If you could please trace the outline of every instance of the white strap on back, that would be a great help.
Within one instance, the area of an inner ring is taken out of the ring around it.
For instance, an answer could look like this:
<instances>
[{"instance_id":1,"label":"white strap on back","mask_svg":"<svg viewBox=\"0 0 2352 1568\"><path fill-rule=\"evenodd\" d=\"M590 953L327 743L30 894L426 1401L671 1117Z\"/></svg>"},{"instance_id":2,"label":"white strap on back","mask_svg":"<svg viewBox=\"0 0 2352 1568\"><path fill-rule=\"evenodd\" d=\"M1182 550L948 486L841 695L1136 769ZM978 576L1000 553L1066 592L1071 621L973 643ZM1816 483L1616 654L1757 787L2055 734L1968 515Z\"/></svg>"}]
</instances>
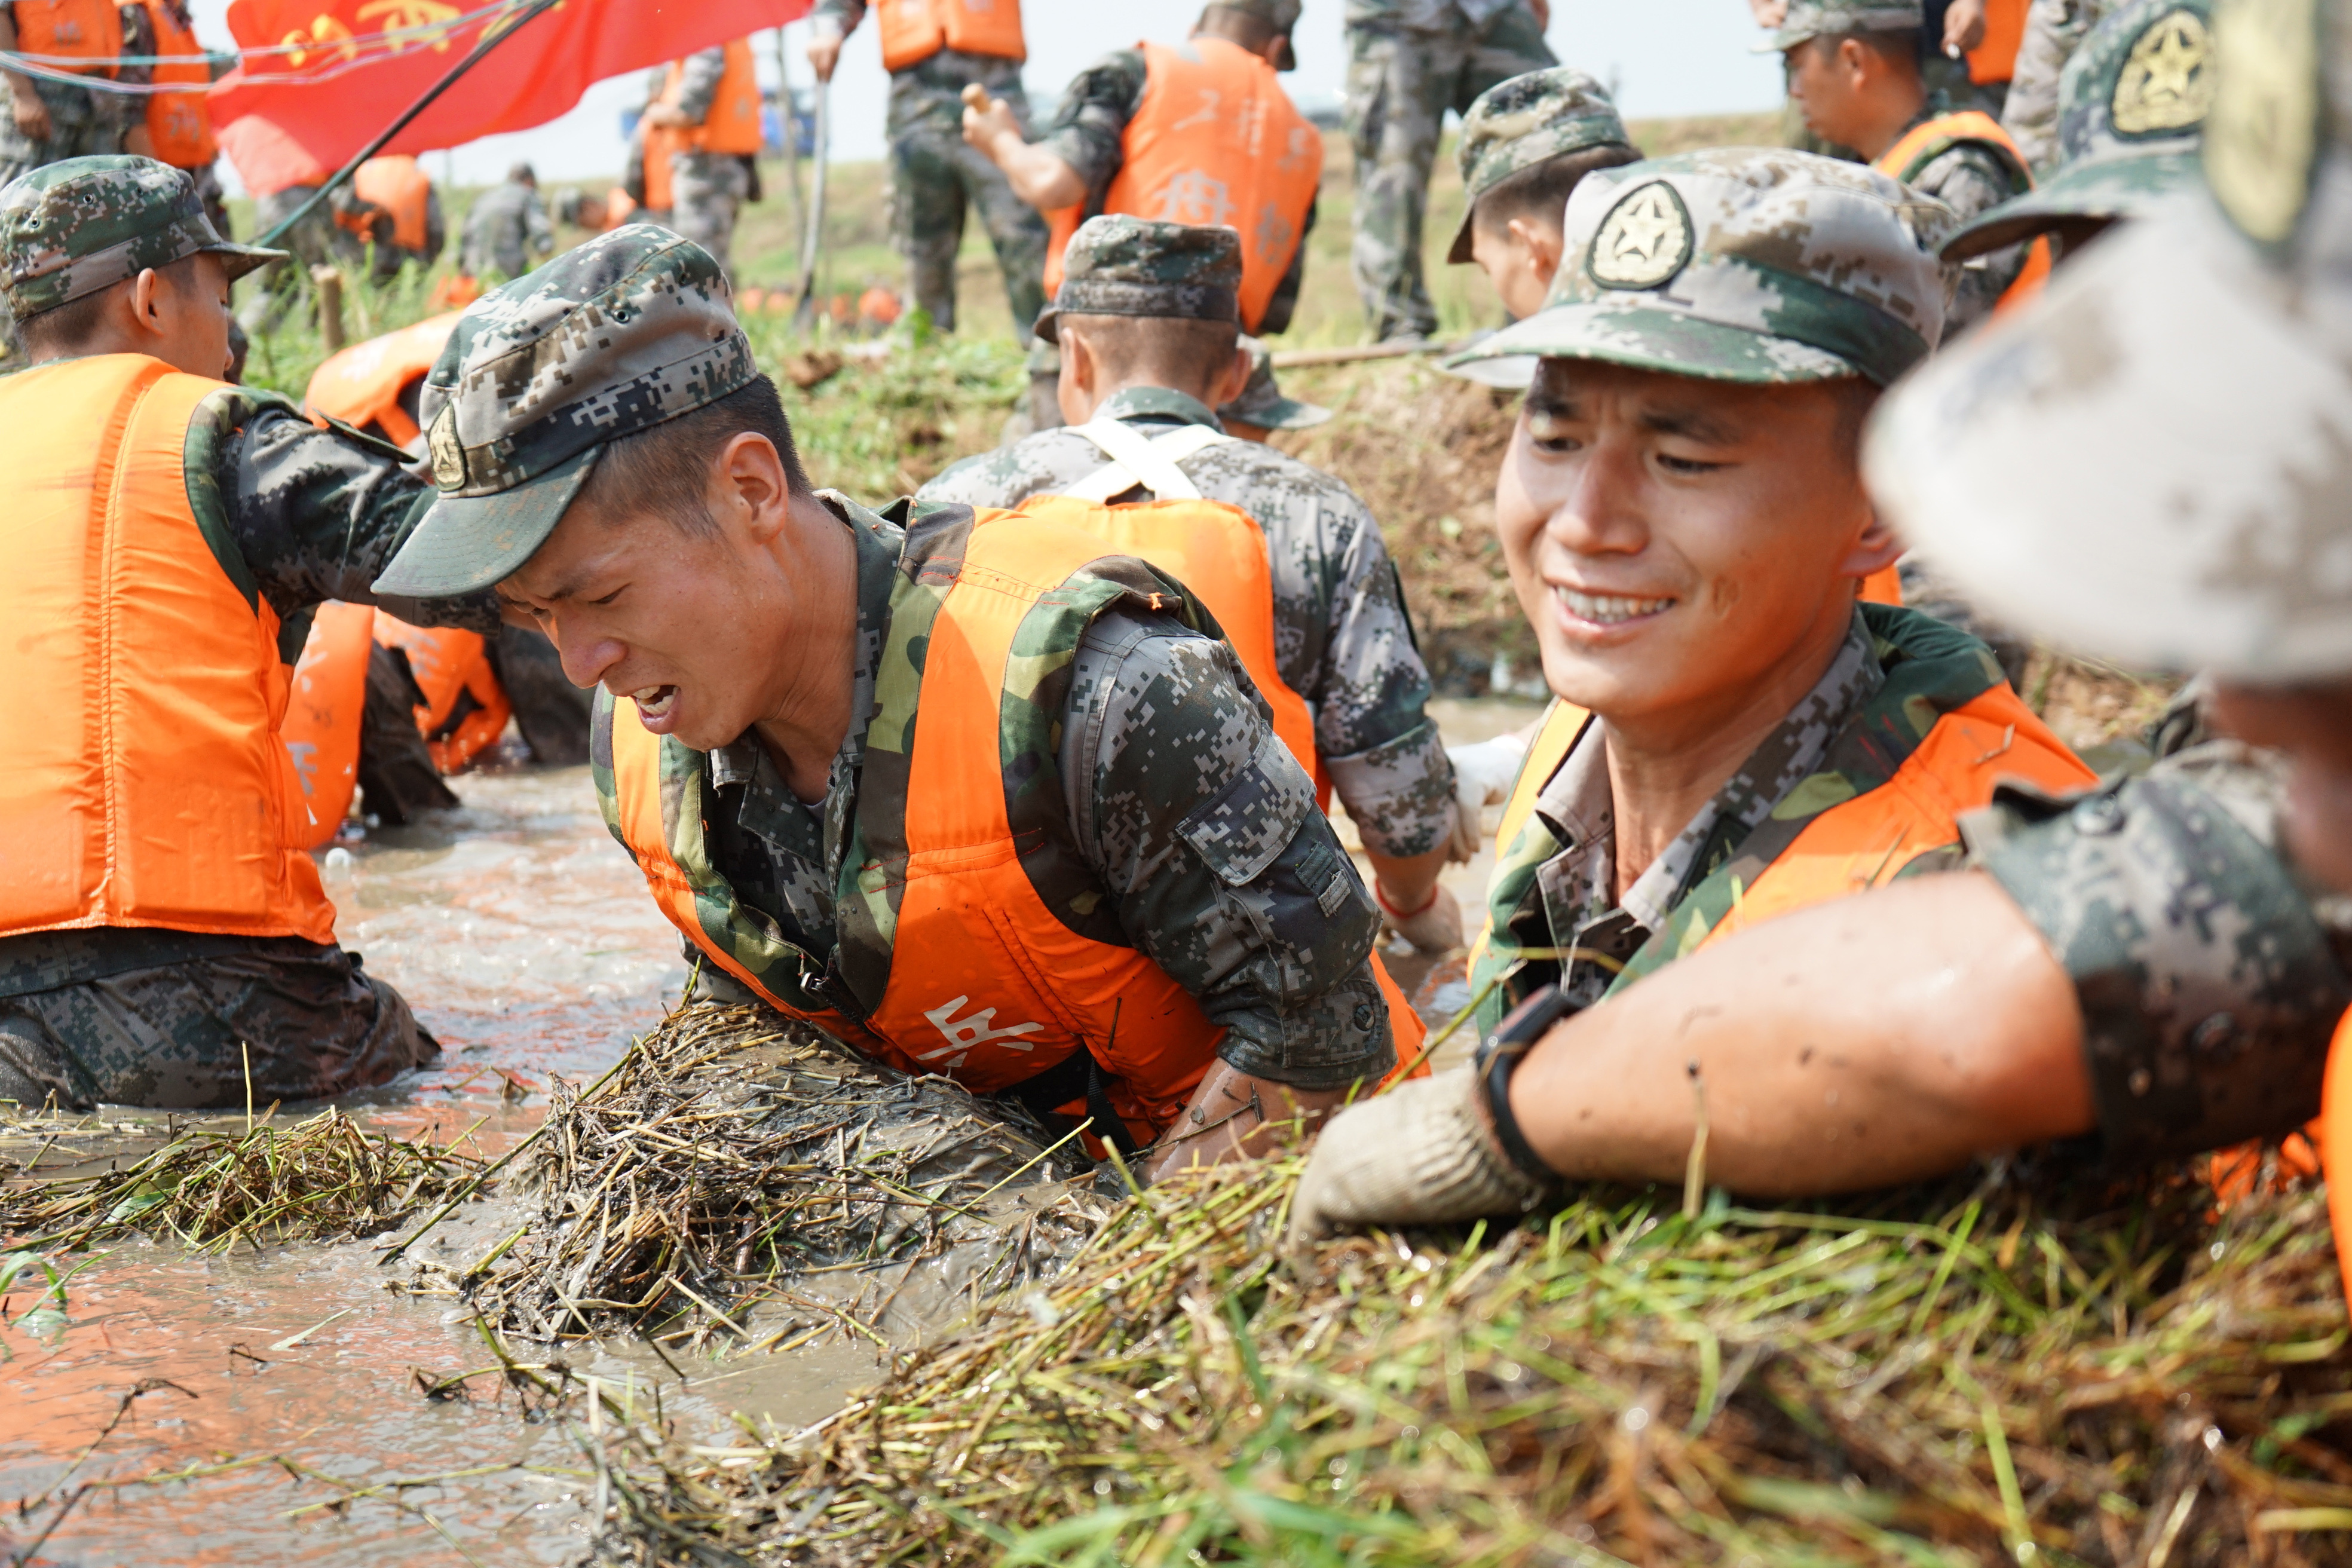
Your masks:
<instances>
[{"instance_id":1,"label":"white strap on back","mask_svg":"<svg viewBox=\"0 0 2352 1568\"><path fill-rule=\"evenodd\" d=\"M1078 500L1103 502L1139 484L1162 500L1200 499L1200 491L1177 466L1181 460L1207 448L1235 438L1203 425L1186 424L1157 437L1148 437L1115 419L1098 419L1070 428L1096 445L1113 462L1064 489L1060 493Z\"/></svg>"}]
</instances>

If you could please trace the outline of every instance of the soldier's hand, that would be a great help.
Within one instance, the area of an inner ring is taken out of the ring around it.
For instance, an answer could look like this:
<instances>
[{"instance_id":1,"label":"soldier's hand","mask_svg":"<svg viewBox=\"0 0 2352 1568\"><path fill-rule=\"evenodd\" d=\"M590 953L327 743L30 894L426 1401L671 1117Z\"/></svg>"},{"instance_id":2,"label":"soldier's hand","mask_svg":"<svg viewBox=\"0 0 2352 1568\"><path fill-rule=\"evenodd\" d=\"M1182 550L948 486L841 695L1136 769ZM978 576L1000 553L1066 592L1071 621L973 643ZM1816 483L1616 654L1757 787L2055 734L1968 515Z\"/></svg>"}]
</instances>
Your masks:
<instances>
[{"instance_id":1,"label":"soldier's hand","mask_svg":"<svg viewBox=\"0 0 2352 1568\"><path fill-rule=\"evenodd\" d=\"M1543 1192L1500 1152L1476 1108L1475 1073L1464 1068L1423 1079L1411 1079L1334 1116L1318 1138L1293 1202L1286 1239L1293 1248L1328 1235L1373 1225L1405 1226L1449 1224L1525 1211L1541 1199Z\"/></svg>"},{"instance_id":2,"label":"soldier's hand","mask_svg":"<svg viewBox=\"0 0 2352 1568\"><path fill-rule=\"evenodd\" d=\"M53 133L52 119L46 104L33 90L19 90L14 93L13 118L17 130L27 139L37 142L47 142Z\"/></svg>"},{"instance_id":3,"label":"soldier's hand","mask_svg":"<svg viewBox=\"0 0 2352 1568\"><path fill-rule=\"evenodd\" d=\"M1505 804L1528 753L1528 741L1522 734L1509 733L1484 742L1446 750L1454 775L1456 818L1448 859L1464 864L1475 858L1485 842L1484 811Z\"/></svg>"},{"instance_id":4,"label":"soldier's hand","mask_svg":"<svg viewBox=\"0 0 2352 1568\"><path fill-rule=\"evenodd\" d=\"M1017 141L1025 142L1024 131L1009 102L991 95L983 86L976 83L966 85L961 95L963 104L962 132L967 142L992 157L992 147L1000 138L1009 135Z\"/></svg>"},{"instance_id":5,"label":"soldier's hand","mask_svg":"<svg viewBox=\"0 0 2352 1568\"><path fill-rule=\"evenodd\" d=\"M819 32L813 35L805 53L819 82L829 82L836 68L844 41L839 35Z\"/></svg>"},{"instance_id":6,"label":"soldier's hand","mask_svg":"<svg viewBox=\"0 0 2352 1568\"><path fill-rule=\"evenodd\" d=\"M1984 0L1953 0L1946 14L1942 49L1948 58L1958 58L1979 47L1983 41L1987 29L1987 7Z\"/></svg>"}]
</instances>

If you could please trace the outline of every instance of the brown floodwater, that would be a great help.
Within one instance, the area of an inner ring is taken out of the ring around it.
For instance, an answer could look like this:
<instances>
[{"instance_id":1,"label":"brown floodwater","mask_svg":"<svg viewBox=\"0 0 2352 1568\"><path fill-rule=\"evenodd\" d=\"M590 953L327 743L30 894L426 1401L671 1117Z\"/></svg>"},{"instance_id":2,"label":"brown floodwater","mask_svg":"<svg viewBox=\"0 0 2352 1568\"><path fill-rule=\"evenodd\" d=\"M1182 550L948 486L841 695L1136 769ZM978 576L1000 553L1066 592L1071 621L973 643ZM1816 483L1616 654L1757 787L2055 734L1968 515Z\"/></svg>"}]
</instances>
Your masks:
<instances>
[{"instance_id":1,"label":"brown floodwater","mask_svg":"<svg viewBox=\"0 0 2352 1568\"><path fill-rule=\"evenodd\" d=\"M35 1292L20 1279L0 1331L0 1562L147 1568L153 1564L330 1565L562 1563L581 1556L596 1507L595 1482L564 1423L529 1420L486 1376L473 1403L425 1400L416 1385L494 1363L457 1300L387 1289L412 1278L363 1244L289 1246L221 1258L139 1239L76 1258L63 1325L40 1331L17 1322ZM656 911L631 861L602 826L585 769L467 775L454 782L465 807L423 826L375 832L325 857L341 940L401 990L445 1048L437 1065L342 1103L366 1124L504 1152L540 1122L551 1074L577 1082L603 1071L677 999L686 976L675 933ZM824 1415L878 1372L877 1350L867 1341L835 1332L782 1355L671 1346L666 1362L632 1338L557 1352L646 1413L656 1405L681 1440L721 1446L740 1440L740 1422L790 1428ZM959 1315L958 1291L985 1258L956 1249L907 1282L898 1272L816 1276L804 1293L835 1303L900 1346L944 1332ZM422 1244L429 1257L477 1258L517 1224L510 1199L468 1205ZM1448 738L1467 742L1526 723L1536 710L1519 702L1441 703ZM1474 926L1486 858L1448 875ZM1408 989L1423 983L1428 964L1396 952L1391 959ZM56 1500L96 1481L61 1518ZM755 1336L786 1318L752 1312ZM517 1342L509 1348L530 1361L545 1350Z\"/></svg>"}]
</instances>

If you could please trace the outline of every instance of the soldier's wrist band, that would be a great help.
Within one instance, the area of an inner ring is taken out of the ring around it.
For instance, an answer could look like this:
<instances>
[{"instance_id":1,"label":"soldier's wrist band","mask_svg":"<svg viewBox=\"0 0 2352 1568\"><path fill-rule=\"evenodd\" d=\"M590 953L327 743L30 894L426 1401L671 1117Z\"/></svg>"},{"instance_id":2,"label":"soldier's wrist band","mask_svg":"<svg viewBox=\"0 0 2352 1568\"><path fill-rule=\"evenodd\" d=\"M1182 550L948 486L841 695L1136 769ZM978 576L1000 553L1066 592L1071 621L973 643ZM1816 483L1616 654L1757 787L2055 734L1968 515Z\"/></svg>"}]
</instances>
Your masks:
<instances>
[{"instance_id":1,"label":"soldier's wrist band","mask_svg":"<svg viewBox=\"0 0 2352 1568\"><path fill-rule=\"evenodd\" d=\"M1474 1064L1476 1086L1474 1100L1496 1146L1515 1171L1549 1194L1565 1187L1564 1178L1546 1163L1527 1142L1509 1103L1509 1083L1524 1058L1559 1019L1580 1010L1579 1005L1555 986L1549 986L1514 1009L1481 1044Z\"/></svg>"}]
</instances>

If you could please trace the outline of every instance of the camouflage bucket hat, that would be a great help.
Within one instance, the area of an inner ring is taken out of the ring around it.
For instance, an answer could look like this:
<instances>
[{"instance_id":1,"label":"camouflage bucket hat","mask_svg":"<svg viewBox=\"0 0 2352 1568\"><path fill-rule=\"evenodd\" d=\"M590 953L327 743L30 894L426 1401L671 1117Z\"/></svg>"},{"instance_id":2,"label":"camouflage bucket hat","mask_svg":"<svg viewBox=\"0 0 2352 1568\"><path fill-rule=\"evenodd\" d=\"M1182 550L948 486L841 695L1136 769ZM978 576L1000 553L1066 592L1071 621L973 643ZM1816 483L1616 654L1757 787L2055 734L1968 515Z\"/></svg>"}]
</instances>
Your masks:
<instances>
[{"instance_id":1,"label":"camouflage bucket hat","mask_svg":"<svg viewBox=\"0 0 2352 1568\"><path fill-rule=\"evenodd\" d=\"M373 586L378 593L426 597L477 593L518 570L548 537L587 479L604 443L683 416L736 392L759 378L751 346L732 314L725 275L707 251L666 228L635 224L597 237L524 277L491 291L466 310L425 383L420 407L432 473L441 495Z\"/></svg>"},{"instance_id":2,"label":"camouflage bucket hat","mask_svg":"<svg viewBox=\"0 0 2352 1568\"><path fill-rule=\"evenodd\" d=\"M233 281L288 253L231 243L213 227L189 174L147 157L110 155L68 159L30 171L0 190L0 298L18 321L70 302L200 252L218 255Z\"/></svg>"},{"instance_id":3,"label":"camouflage bucket hat","mask_svg":"<svg viewBox=\"0 0 2352 1568\"><path fill-rule=\"evenodd\" d=\"M1239 395L1216 410L1219 418L1265 429L1297 430L1317 426L1332 417L1330 409L1283 396L1276 381L1270 350L1261 340L1244 334L1238 344L1251 354L1253 374Z\"/></svg>"},{"instance_id":4,"label":"camouflage bucket hat","mask_svg":"<svg viewBox=\"0 0 2352 1568\"><path fill-rule=\"evenodd\" d=\"M1465 188L1465 216L1447 254L1451 265L1472 261L1472 218L1477 201L1507 178L1551 160L1604 146L1631 146L1629 135L1605 88L1583 71L1563 67L1531 72L1503 81L1478 97L1462 121L1457 155Z\"/></svg>"},{"instance_id":5,"label":"camouflage bucket hat","mask_svg":"<svg viewBox=\"0 0 2352 1568\"><path fill-rule=\"evenodd\" d=\"M1118 215L1091 217L1073 234L1065 254L1063 275L1056 295L1038 316L1034 333L1049 343L1058 343L1057 316L1066 313L1190 319L1238 321L1242 268L1239 235L1232 228L1199 226Z\"/></svg>"},{"instance_id":6,"label":"camouflage bucket hat","mask_svg":"<svg viewBox=\"0 0 2352 1568\"><path fill-rule=\"evenodd\" d=\"M1690 376L1748 383L1790 383L1859 375L1885 385L1927 355L1941 336L1948 269L1934 253L1953 222L1948 209L1867 168L1787 149L1726 149L1679 155L1599 172L1582 181L1567 208L1563 260L1543 309L1445 362L1450 369L1515 356L1596 360Z\"/></svg>"},{"instance_id":7,"label":"camouflage bucket hat","mask_svg":"<svg viewBox=\"0 0 2352 1568\"><path fill-rule=\"evenodd\" d=\"M2199 184L2198 150L2215 81L2209 62L2213 0L2131 0L2098 23L2066 65L2060 85L2061 168L2033 191L1986 211L1952 236L1943 252L1955 262L1984 255L2076 219L2113 220L2142 216Z\"/></svg>"},{"instance_id":8,"label":"camouflage bucket hat","mask_svg":"<svg viewBox=\"0 0 2352 1568\"><path fill-rule=\"evenodd\" d=\"M1782 23L1768 40L1753 47L1754 53L1780 53L1822 35L1852 33L1871 34L1920 29L1925 26L1924 5L1918 3L1904 4L1897 0L1790 0Z\"/></svg>"},{"instance_id":9,"label":"camouflage bucket hat","mask_svg":"<svg viewBox=\"0 0 2352 1568\"><path fill-rule=\"evenodd\" d=\"M1865 471L1874 491L1906 535L1988 612L2063 645L2135 665L2280 683L2352 676L2352 493L2343 479L2352 439L2352 0L2240 0L2216 7L2212 29L2215 90L2202 158L2212 197L2131 226L2061 270L2042 295L1937 359L1885 403L1866 440Z\"/></svg>"}]
</instances>

